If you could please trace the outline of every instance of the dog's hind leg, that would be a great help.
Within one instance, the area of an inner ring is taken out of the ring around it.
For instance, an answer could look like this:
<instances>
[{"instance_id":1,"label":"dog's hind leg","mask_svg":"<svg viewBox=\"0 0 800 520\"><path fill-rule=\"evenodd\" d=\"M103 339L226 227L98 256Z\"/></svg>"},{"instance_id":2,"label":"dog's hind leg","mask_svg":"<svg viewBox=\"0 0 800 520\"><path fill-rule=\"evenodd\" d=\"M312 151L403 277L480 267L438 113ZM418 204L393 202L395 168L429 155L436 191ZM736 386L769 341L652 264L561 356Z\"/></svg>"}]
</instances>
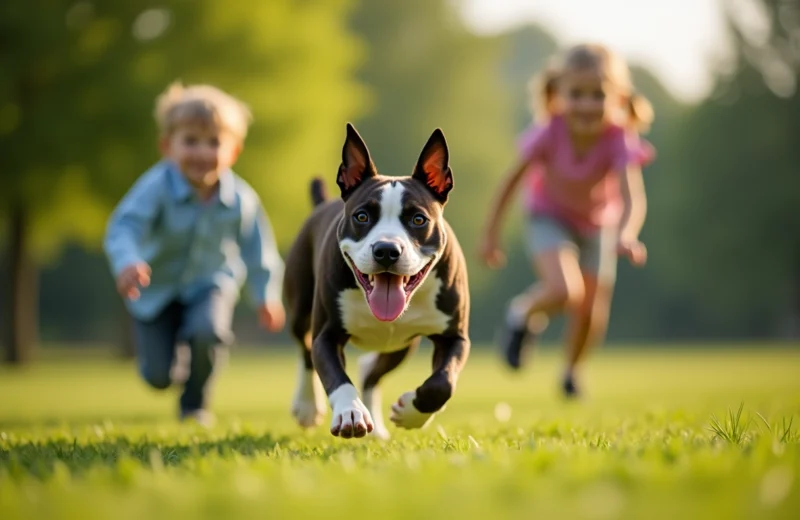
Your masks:
<instances>
[{"instance_id":1,"label":"dog's hind leg","mask_svg":"<svg viewBox=\"0 0 800 520\"><path fill-rule=\"evenodd\" d=\"M372 417L374 425L373 435L382 439L388 439L390 435L384 423L381 407L381 393L378 385L383 376L395 369L420 345L418 337L408 346L401 350L389 353L370 353L360 356L358 361L361 380L362 394L362 400Z\"/></svg>"},{"instance_id":2,"label":"dog's hind leg","mask_svg":"<svg viewBox=\"0 0 800 520\"><path fill-rule=\"evenodd\" d=\"M301 344L301 356L299 357L296 387L292 402L291 413L300 426L304 428L309 428L317 426L321 423L325 415L327 408L326 394L316 371L314 370L310 352L310 331L306 331L301 337L293 331L295 336Z\"/></svg>"},{"instance_id":3,"label":"dog's hind leg","mask_svg":"<svg viewBox=\"0 0 800 520\"><path fill-rule=\"evenodd\" d=\"M296 385L291 407L291 414L302 428L311 428L321 424L327 409L326 394L317 373L314 369L311 353L311 311L313 302L314 282L310 248L301 237L287 256L288 269L301 271L285 278L284 294L287 299L290 330L300 347L300 352Z\"/></svg>"}]
</instances>

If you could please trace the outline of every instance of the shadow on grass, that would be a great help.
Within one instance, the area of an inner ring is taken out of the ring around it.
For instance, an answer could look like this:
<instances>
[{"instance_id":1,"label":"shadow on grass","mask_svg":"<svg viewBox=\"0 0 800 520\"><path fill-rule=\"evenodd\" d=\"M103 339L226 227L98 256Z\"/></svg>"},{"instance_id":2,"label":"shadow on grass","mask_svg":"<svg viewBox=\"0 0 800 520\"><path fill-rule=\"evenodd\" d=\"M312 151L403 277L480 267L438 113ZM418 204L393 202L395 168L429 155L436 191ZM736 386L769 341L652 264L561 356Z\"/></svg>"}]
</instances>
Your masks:
<instances>
[{"instance_id":1,"label":"shadow on grass","mask_svg":"<svg viewBox=\"0 0 800 520\"><path fill-rule=\"evenodd\" d=\"M57 465L62 464L75 476L97 466L115 467L124 459L131 459L149 468L156 464L167 466L179 466L193 459L214 455L226 458L236 456L253 458L274 452L277 445L289 443L290 438L286 436L277 437L267 433L258 435L250 434L238 434L210 440L195 440L190 437L183 441L152 440L145 438L132 440L124 437L107 440L96 440L86 443L80 443L76 440L64 439L49 440L44 442L26 442L13 445L10 449L0 447L0 476L6 472L12 477L31 476L42 479L52 476Z\"/></svg>"},{"instance_id":2,"label":"shadow on grass","mask_svg":"<svg viewBox=\"0 0 800 520\"><path fill-rule=\"evenodd\" d=\"M52 429L63 428L71 430L90 427L96 425L103 425L109 423L116 425L137 426L146 425L152 425L161 418L157 416L144 414L126 414L110 416L82 415L71 415L67 418L55 416L38 417L34 419L26 419L18 418L0 420L0 431L4 430L38 429Z\"/></svg>"},{"instance_id":3,"label":"shadow on grass","mask_svg":"<svg viewBox=\"0 0 800 520\"><path fill-rule=\"evenodd\" d=\"M177 417L144 413L125 413L124 411L111 414L101 415L89 413L84 415L71 413L68 417L55 415L38 416L34 418L18 417L0 418L0 432L7 430L41 430L62 429L71 431L111 424L118 429L122 430L127 427L137 427L146 426L150 428L158 426L171 426L180 424ZM231 424L235 422L257 422L264 419L264 411L245 411L241 412L215 413L220 425Z\"/></svg>"}]
</instances>

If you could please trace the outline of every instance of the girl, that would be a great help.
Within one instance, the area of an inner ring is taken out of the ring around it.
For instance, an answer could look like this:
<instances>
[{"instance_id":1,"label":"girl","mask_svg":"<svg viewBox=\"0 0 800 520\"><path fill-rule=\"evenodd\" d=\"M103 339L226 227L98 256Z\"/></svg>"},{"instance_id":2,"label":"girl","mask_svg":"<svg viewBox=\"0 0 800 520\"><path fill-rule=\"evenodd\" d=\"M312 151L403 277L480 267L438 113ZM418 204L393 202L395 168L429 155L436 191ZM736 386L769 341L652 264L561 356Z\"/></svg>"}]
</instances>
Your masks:
<instances>
[{"instance_id":1,"label":"girl","mask_svg":"<svg viewBox=\"0 0 800 520\"><path fill-rule=\"evenodd\" d=\"M605 334L615 279L617 254L625 255L634 266L643 266L646 260L646 248L638 239L645 218L646 204L641 167L653 160L654 150L649 143L638 137L639 132L647 130L654 116L649 102L634 92L628 67L623 60L601 45L583 44L569 49L561 59L546 70L536 86L543 121L530 127L520 139L520 157L500 186L499 194L491 208L480 254L489 267L497 268L505 262L498 240L503 215L513 194L523 179L527 180L525 196L527 214L526 241L539 282L510 301L500 341L505 363L518 370L523 359L523 345L545 329L548 317L565 311L569 318L566 368L561 384L566 397L579 396L575 371L588 346L599 341Z\"/></svg>"}]
</instances>

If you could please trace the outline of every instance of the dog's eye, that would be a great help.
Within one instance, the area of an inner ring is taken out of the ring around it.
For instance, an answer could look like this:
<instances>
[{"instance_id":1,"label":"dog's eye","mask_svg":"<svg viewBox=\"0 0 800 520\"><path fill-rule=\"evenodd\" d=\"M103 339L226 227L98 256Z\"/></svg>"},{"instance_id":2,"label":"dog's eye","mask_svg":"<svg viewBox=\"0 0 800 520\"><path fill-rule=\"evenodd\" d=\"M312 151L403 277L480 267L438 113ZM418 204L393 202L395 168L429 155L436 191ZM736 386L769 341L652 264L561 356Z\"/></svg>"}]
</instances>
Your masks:
<instances>
[{"instance_id":1,"label":"dog's eye","mask_svg":"<svg viewBox=\"0 0 800 520\"><path fill-rule=\"evenodd\" d=\"M415 227L421 227L425 225L428 221L428 220L424 215L418 213L418 214L414 215L411 220L411 225Z\"/></svg>"},{"instance_id":2,"label":"dog's eye","mask_svg":"<svg viewBox=\"0 0 800 520\"><path fill-rule=\"evenodd\" d=\"M367 212L363 210L362 210L354 214L353 218L359 223L367 223L369 220L369 216Z\"/></svg>"}]
</instances>

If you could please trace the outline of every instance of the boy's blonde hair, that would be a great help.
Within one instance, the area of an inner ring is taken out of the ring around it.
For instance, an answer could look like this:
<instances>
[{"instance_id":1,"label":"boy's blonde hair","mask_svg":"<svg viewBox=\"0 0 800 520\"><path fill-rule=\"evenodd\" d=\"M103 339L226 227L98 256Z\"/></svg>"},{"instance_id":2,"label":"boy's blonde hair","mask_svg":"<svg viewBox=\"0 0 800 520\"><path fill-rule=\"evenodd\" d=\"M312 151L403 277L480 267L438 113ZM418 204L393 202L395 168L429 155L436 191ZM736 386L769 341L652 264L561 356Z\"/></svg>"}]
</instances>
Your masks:
<instances>
[{"instance_id":1,"label":"boy's blonde hair","mask_svg":"<svg viewBox=\"0 0 800 520\"><path fill-rule=\"evenodd\" d=\"M647 132L654 118L653 107L646 98L634 91L629 68L621 57L601 44L586 43L571 47L563 55L554 57L544 71L530 83L535 102L534 113L551 116L555 113L554 100L558 82L566 73L578 70L595 69L627 99L626 110L628 116L627 127L643 132Z\"/></svg>"},{"instance_id":2,"label":"boy's blonde hair","mask_svg":"<svg viewBox=\"0 0 800 520\"><path fill-rule=\"evenodd\" d=\"M178 126L194 123L205 125L213 124L223 131L228 131L242 143L245 139L252 116L248 106L234 97L213 86L200 84L196 85L184 86L179 80L168 86L166 90L158 97L155 110L155 118L162 136L169 136Z\"/></svg>"}]
</instances>

